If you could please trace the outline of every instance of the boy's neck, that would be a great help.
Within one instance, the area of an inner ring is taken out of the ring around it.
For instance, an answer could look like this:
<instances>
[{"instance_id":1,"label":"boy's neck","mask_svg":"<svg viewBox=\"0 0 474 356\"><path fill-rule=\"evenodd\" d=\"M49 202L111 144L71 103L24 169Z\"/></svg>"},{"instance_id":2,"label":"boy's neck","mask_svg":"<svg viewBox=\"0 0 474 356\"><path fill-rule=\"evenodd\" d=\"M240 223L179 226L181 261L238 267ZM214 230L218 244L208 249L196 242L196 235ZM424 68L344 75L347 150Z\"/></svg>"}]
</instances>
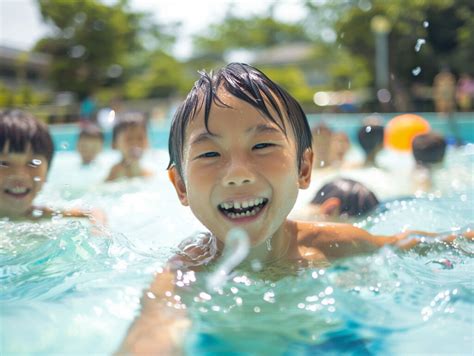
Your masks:
<instances>
[{"instance_id":1,"label":"boy's neck","mask_svg":"<svg viewBox=\"0 0 474 356\"><path fill-rule=\"evenodd\" d=\"M278 261L286 259L290 250L291 238L290 227L287 220L280 229L272 236L271 236L258 246L251 248L246 260L251 263L255 261L259 261L263 265L269 264Z\"/></svg>"}]
</instances>

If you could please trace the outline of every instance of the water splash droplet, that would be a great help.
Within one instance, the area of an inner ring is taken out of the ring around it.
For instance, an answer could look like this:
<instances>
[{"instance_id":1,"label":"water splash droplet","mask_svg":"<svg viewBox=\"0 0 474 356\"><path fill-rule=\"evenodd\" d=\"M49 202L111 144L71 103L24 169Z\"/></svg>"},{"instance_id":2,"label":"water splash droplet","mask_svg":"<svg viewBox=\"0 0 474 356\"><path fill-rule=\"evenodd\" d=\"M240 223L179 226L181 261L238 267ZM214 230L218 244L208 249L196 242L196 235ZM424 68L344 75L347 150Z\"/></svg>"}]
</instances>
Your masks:
<instances>
[{"instance_id":1,"label":"water splash droplet","mask_svg":"<svg viewBox=\"0 0 474 356\"><path fill-rule=\"evenodd\" d=\"M65 141L61 143L61 148L65 150L67 150L69 146L69 143Z\"/></svg>"},{"instance_id":2,"label":"water splash droplet","mask_svg":"<svg viewBox=\"0 0 474 356\"><path fill-rule=\"evenodd\" d=\"M273 237L269 237L266 241L266 246L268 251L272 251L271 238Z\"/></svg>"},{"instance_id":3,"label":"water splash droplet","mask_svg":"<svg viewBox=\"0 0 474 356\"><path fill-rule=\"evenodd\" d=\"M426 28L430 27L429 26L429 22L428 21L424 21L423 23L423 27Z\"/></svg>"},{"instance_id":4,"label":"water splash droplet","mask_svg":"<svg viewBox=\"0 0 474 356\"><path fill-rule=\"evenodd\" d=\"M421 68L418 66L412 70L412 73L414 76L418 76L421 72Z\"/></svg>"},{"instance_id":5,"label":"water splash droplet","mask_svg":"<svg viewBox=\"0 0 474 356\"><path fill-rule=\"evenodd\" d=\"M415 51L418 52L419 52L423 44L424 45L426 42L426 40L422 38L419 38L416 43L415 47Z\"/></svg>"},{"instance_id":6,"label":"water splash droplet","mask_svg":"<svg viewBox=\"0 0 474 356\"><path fill-rule=\"evenodd\" d=\"M229 277L230 272L246 258L250 249L249 237L245 230L238 228L233 228L228 233L226 237L224 250L221 262L216 269L217 270L207 278L207 288L210 290L214 290L221 287Z\"/></svg>"}]
</instances>

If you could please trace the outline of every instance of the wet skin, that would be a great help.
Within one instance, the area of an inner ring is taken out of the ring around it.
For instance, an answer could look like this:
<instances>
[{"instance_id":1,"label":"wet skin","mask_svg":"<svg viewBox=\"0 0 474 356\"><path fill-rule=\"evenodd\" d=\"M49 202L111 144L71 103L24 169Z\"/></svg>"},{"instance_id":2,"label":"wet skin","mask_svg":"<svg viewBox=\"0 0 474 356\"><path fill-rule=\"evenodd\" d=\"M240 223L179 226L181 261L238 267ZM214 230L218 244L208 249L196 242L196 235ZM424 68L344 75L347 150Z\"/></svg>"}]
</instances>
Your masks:
<instances>
[{"instance_id":1,"label":"wet skin","mask_svg":"<svg viewBox=\"0 0 474 356\"><path fill-rule=\"evenodd\" d=\"M17 218L31 214L32 204L34 199L40 190L46 178L48 167L46 157L33 153L29 148L27 151L19 153L15 152L9 153L8 142L0 153L0 217L4 217Z\"/></svg>"},{"instance_id":2,"label":"wet skin","mask_svg":"<svg viewBox=\"0 0 474 356\"><path fill-rule=\"evenodd\" d=\"M264 241L271 237L273 253L282 253L288 249L292 228L286 218L295 203L299 189L307 188L310 180L312 155L310 150L306 152L302 170L298 170L296 144L295 138L289 122L285 118L286 133L252 106L221 90L219 94L223 102L232 108L225 108L213 105L210 113L209 124L210 133L205 129L203 112L199 112L186 129L183 160L183 170L184 180L179 177L175 168L171 169L170 176L182 204L190 207L197 218L223 243L230 228L241 227L248 233L253 253L259 256L268 254Z\"/></svg>"}]
</instances>

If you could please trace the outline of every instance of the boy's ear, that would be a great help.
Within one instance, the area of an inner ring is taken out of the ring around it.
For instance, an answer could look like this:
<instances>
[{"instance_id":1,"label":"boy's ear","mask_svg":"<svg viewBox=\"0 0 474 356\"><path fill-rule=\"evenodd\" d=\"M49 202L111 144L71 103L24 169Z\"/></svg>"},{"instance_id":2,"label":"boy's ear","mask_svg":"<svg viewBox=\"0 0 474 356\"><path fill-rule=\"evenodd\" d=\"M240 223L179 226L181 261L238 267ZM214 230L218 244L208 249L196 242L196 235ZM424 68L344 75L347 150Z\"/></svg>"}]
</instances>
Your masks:
<instances>
[{"instance_id":1,"label":"boy's ear","mask_svg":"<svg viewBox=\"0 0 474 356\"><path fill-rule=\"evenodd\" d=\"M179 199L182 205L187 206L189 206L187 195L186 187L175 166L174 166L168 169L168 176L176 191Z\"/></svg>"},{"instance_id":2,"label":"boy's ear","mask_svg":"<svg viewBox=\"0 0 474 356\"><path fill-rule=\"evenodd\" d=\"M341 201L339 198L335 197L331 197L325 201L320 205L320 211L323 215L334 216L338 216L340 211Z\"/></svg>"},{"instance_id":3,"label":"boy's ear","mask_svg":"<svg viewBox=\"0 0 474 356\"><path fill-rule=\"evenodd\" d=\"M301 189L305 189L309 187L311 181L311 177L313 160L313 154L312 150L308 148L305 151L302 158L299 173L299 188Z\"/></svg>"}]
</instances>

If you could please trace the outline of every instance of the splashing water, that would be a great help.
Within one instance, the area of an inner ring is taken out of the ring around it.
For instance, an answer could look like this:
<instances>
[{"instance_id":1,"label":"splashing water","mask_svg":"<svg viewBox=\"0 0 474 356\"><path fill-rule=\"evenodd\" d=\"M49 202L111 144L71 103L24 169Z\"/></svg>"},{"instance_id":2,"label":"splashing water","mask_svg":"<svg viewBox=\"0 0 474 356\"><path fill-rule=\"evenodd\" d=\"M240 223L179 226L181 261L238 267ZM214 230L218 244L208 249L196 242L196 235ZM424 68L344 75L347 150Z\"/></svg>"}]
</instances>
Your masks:
<instances>
[{"instance_id":1,"label":"splashing water","mask_svg":"<svg viewBox=\"0 0 474 356\"><path fill-rule=\"evenodd\" d=\"M222 262L218 265L217 270L208 277L207 282L207 287L209 290L213 290L222 286L229 277L229 273L245 259L249 252L250 247L247 233L243 229L235 228L229 231L227 235L225 248L223 253Z\"/></svg>"}]
</instances>

